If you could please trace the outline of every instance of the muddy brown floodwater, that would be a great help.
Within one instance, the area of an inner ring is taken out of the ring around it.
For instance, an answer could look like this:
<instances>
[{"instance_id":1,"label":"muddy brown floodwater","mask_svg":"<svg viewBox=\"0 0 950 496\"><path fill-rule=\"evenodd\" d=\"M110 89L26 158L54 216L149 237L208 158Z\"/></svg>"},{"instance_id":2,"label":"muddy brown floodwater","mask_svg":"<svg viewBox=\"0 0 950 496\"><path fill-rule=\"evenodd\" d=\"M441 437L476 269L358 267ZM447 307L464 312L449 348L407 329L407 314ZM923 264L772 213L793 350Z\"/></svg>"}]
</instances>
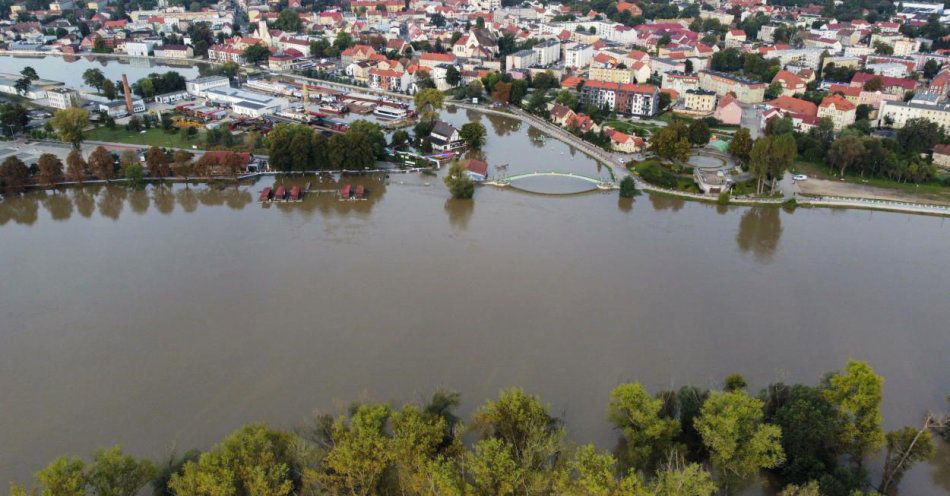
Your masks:
<instances>
[{"instance_id":1,"label":"muddy brown floodwater","mask_svg":"<svg viewBox=\"0 0 950 496\"><path fill-rule=\"evenodd\" d=\"M102 186L28 195L0 200L0 487L26 480L53 457L65 453L88 455L94 448L118 443L136 455L155 457L211 444L241 424L258 420L291 429L316 409L335 413L354 399L397 402L422 400L439 386L461 391L465 414L509 385L540 394L566 421L572 438L610 448L617 435L604 418L610 389L624 381L638 380L654 391L690 384L716 388L728 373L742 372L756 391L771 381L814 383L852 358L866 360L886 379L883 411L888 429L918 423L924 410L947 408L950 340L950 223L942 218L867 211L720 207L647 194L625 203L614 192L548 196L483 186L469 202L451 201L439 177L396 174L345 180L366 185L369 200L342 202L336 198L337 181L317 181L303 203L260 206L256 195L272 178L238 187L165 186L136 191ZM549 139L543 146L508 144L490 122L488 160L569 167L572 159L567 146ZM937 462L916 467L903 482L904 494L947 494L950 481L946 446ZM595 166L578 156L579 172L596 173ZM530 188L546 187L541 177Z\"/></svg>"}]
</instances>

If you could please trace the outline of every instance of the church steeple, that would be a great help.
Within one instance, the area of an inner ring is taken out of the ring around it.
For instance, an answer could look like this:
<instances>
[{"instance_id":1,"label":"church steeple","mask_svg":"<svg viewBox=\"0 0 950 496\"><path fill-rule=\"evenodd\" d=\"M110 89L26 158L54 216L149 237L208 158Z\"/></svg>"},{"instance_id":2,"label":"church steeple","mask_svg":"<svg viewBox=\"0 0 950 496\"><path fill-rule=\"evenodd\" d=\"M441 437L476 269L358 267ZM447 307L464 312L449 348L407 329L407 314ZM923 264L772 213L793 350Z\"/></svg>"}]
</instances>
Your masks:
<instances>
[{"instance_id":1,"label":"church steeple","mask_svg":"<svg viewBox=\"0 0 950 496\"><path fill-rule=\"evenodd\" d=\"M272 46L272 40L270 34L269 29L265 20L261 19L258 24L258 38L261 39L265 46L270 47Z\"/></svg>"}]
</instances>

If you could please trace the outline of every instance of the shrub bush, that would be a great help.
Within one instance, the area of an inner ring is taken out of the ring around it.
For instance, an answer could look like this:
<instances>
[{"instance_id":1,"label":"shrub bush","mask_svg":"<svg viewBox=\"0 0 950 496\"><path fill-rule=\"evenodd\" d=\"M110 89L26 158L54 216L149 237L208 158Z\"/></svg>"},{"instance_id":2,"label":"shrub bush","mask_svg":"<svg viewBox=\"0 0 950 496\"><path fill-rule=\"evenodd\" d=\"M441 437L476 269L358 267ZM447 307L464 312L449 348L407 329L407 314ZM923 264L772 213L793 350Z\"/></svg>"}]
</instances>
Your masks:
<instances>
[{"instance_id":1,"label":"shrub bush","mask_svg":"<svg viewBox=\"0 0 950 496\"><path fill-rule=\"evenodd\" d=\"M676 176L656 161L644 161L636 165L636 172L647 182L654 185L666 188L673 189L677 187L678 181Z\"/></svg>"}]
</instances>

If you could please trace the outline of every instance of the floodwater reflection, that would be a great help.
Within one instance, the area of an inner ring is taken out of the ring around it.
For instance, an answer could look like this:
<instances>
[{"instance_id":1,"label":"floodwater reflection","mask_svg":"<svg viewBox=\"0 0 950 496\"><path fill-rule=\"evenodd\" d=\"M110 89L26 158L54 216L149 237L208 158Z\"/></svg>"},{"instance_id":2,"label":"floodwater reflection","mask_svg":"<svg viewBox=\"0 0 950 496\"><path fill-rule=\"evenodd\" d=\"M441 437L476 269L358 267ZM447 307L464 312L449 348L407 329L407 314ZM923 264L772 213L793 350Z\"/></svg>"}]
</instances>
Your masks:
<instances>
[{"instance_id":1,"label":"floodwater reflection","mask_svg":"<svg viewBox=\"0 0 950 496\"><path fill-rule=\"evenodd\" d=\"M72 198L77 210L82 217L89 218L95 210L95 197L99 186L80 186L72 188Z\"/></svg>"},{"instance_id":2,"label":"floodwater reflection","mask_svg":"<svg viewBox=\"0 0 950 496\"><path fill-rule=\"evenodd\" d=\"M129 197L129 205L133 212L139 215L145 214L150 206L150 199L149 194L143 187L130 192Z\"/></svg>"},{"instance_id":3,"label":"floodwater reflection","mask_svg":"<svg viewBox=\"0 0 950 496\"><path fill-rule=\"evenodd\" d=\"M771 207L752 207L742 215L736 237L737 244L742 252L751 252L759 261L770 262L779 242L782 232L780 209Z\"/></svg>"},{"instance_id":4,"label":"floodwater reflection","mask_svg":"<svg viewBox=\"0 0 950 496\"><path fill-rule=\"evenodd\" d=\"M517 132L521 126L521 121L517 119L495 114L485 114L486 117L495 133L495 136L505 136L509 134Z\"/></svg>"},{"instance_id":5,"label":"floodwater reflection","mask_svg":"<svg viewBox=\"0 0 950 496\"><path fill-rule=\"evenodd\" d=\"M96 211L102 217L118 221L127 204L131 211L138 215L145 215L153 205L160 214L167 215L173 212L177 202L187 214L193 212L200 206L225 206L234 210L241 210L254 201L249 187L235 184L216 185L166 184L152 184L139 189L132 189L116 184L104 185L96 184L44 191L34 191L23 194L6 196L0 199L0 226L12 221L18 224L32 224L38 220L38 210L41 204L53 221L64 221L70 219L75 211L83 218L90 218Z\"/></svg>"},{"instance_id":6,"label":"floodwater reflection","mask_svg":"<svg viewBox=\"0 0 950 496\"><path fill-rule=\"evenodd\" d=\"M466 229L469 221L473 213L475 202L471 199L447 199L444 205L444 209L448 215L450 224L454 227L462 230Z\"/></svg>"},{"instance_id":7,"label":"floodwater reflection","mask_svg":"<svg viewBox=\"0 0 950 496\"><path fill-rule=\"evenodd\" d=\"M623 212L628 212L632 211L633 207L633 203L634 199L632 198L626 198L618 196L618 208Z\"/></svg>"},{"instance_id":8,"label":"floodwater reflection","mask_svg":"<svg viewBox=\"0 0 950 496\"><path fill-rule=\"evenodd\" d=\"M950 443L936 439L937 446L937 450L936 454L929 463L931 467L930 478L934 485L941 488L946 492L950 492Z\"/></svg>"},{"instance_id":9,"label":"floodwater reflection","mask_svg":"<svg viewBox=\"0 0 950 496\"><path fill-rule=\"evenodd\" d=\"M151 188L152 196L152 202L160 213L164 215L168 215L174 211L175 201L175 194L169 186L164 184L156 185Z\"/></svg>"},{"instance_id":10,"label":"floodwater reflection","mask_svg":"<svg viewBox=\"0 0 950 496\"><path fill-rule=\"evenodd\" d=\"M649 197L651 203L656 211L671 210L675 212L683 208L685 204L685 200L676 197L659 194L650 194Z\"/></svg>"},{"instance_id":11,"label":"floodwater reflection","mask_svg":"<svg viewBox=\"0 0 950 496\"><path fill-rule=\"evenodd\" d=\"M49 213L53 220L58 221L68 220L71 216L74 208L71 200L64 191L56 191L46 192L42 200L44 207Z\"/></svg>"},{"instance_id":12,"label":"floodwater reflection","mask_svg":"<svg viewBox=\"0 0 950 496\"><path fill-rule=\"evenodd\" d=\"M115 221L118 220L123 210L128 191L123 187L108 185L100 196L97 204L100 215L104 217L109 218Z\"/></svg>"},{"instance_id":13,"label":"floodwater reflection","mask_svg":"<svg viewBox=\"0 0 950 496\"><path fill-rule=\"evenodd\" d=\"M12 195L5 197L0 205L0 226L4 225L11 221L17 224L30 225L36 222L38 215L38 197L35 195Z\"/></svg>"}]
</instances>

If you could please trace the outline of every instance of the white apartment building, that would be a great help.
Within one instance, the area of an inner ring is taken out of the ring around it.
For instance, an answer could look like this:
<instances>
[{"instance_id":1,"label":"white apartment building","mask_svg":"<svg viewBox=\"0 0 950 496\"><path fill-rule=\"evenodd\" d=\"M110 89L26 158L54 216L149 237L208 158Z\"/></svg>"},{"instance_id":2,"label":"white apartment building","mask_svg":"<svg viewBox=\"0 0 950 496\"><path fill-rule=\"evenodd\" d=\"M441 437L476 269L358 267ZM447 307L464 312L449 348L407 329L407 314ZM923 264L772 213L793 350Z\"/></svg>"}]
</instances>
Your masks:
<instances>
[{"instance_id":1,"label":"white apartment building","mask_svg":"<svg viewBox=\"0 0 950 496\"><path fill-rule=\"evenodd\" d=\"M47 91L47 98L49 106L59 109L64 109L75 106L79 103L79 99L78 95L75 91L64 88L55 88Z\"/></svg>"},{"instance_id":2,"label":"white apartment building","mask_svg":"<svg viewBox=\"0 0 950 496\"><path fill-rule=\"evenodd\" d=\"M140 41L127 41L124 45L126 54L130 56L139 57L148 57L156 45L157 46L161 44L161 40L142 40Z\"/></svg>"},{"instance_id":3,"label":"white apartment building","mask_svg":"<svg viewBox=\"0 0 950 496\"><path fill-rule=\"evenodd\" d=\"M865 68L877 75L899 78L907 77L908 73L908 67L904 64L896 63L890 62L892 63L883 63L867 64Z\"/></svg>"},{"instance_id":4,"label":"white apartment building","mask_svg":"<svg viewBox=\"0 0 950 496\"><path fill-rule=\"evenodd\" d=\"M206 77L200 77L186 82L186 89L190 94L201 97L206 96L207 91L216 88L225 88L230 87L230 82L228 78L223 76L210 76Z\"/></svg>"},{"instance_id":5,"label":"white apartment building","mask_svg":"<svg viewBox=\"0 0 950 496\"><path fill-rule=\"evenodd\" d=\"M505 61L506 63L506 71L510 71L516 69L525 69L538 64L538 53L532 50L522 50L507 56Z\"/></svg>"},{"instance_id":6,"label":"white apartment building","mask_svg":"<svg viewBox=\"0 0 950 496\"><path fill-rule=\"evenodd\" d=\"M565 66L576 68L587 67L595 54L592 46L588 44L577 44L565 49Z\"/></svg>"},{"instance_id":7,"label":"white apartment building","mask_svg":"<svg viewBox=\"0 0 950 496\"><path fill-rule=\"evenodd\" d=\"M560 59L561 47L560 41L552 40L548 40L534 46L531 50L537 54L537 64L544 66L555 63Z\"/></svg>"},{"instance_id":8,"label":"white apartment building","mask_svg":"<svg viewBox=\"0 0 950 496\"><path fill-rule=\"evenodd\" d=\"M917 118L923 118L934 122L946 129L950 129L950 104L930 103L921 103L883 100L881 103L881 107L878 114L878 125L886 125L890 122L892 127L896 128L900 128L904 126L907 120Z\"/></svg>"}]
</instances>

